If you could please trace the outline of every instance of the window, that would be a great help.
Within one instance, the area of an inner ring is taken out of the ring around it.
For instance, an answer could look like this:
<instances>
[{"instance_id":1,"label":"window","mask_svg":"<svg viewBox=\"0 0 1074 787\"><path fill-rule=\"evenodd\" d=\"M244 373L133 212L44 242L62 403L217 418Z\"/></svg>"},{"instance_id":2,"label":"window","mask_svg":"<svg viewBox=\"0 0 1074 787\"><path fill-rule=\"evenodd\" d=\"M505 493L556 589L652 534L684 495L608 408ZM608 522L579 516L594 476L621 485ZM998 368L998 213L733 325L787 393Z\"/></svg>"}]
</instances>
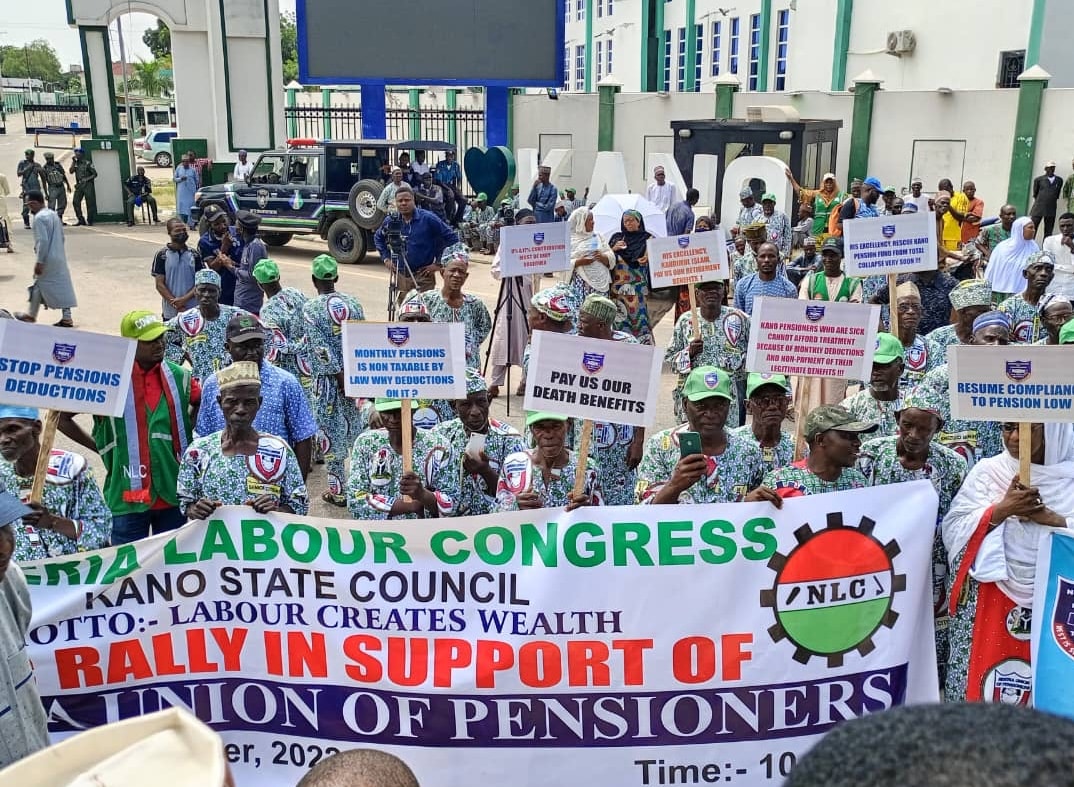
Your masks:
<instances>
[{"instance_id":1,"label":"window","mask_svg":"<svg viewBox=\"0 0 1074 787\"><path fill-rule=\"evenodd\" d=\"M570 76L571 72L570 61L570 46L566 45L564 48L564 73L563 90L566 91L570 89Z\"/></svg>"},{"instance_id":2,"label":"window","mask_svg":"<svg viewBox=\"0 0 1074 787\"><path fill-rule=\"evenodd\" d=\"M663 71L662 90L666 92L670 91L671 69L671 56L672 50L671 33L670 29L664 29L664 64Z\"/></svg>"},{"instance_id":3,"label":"window","mask_svg":"<svg viewBox=\"0 0 1074 787\"><path fill-rule=\"evenodd\" d=\"M577 45L575 49L575 76L574 89L577 91L584 91L585 87L585 51L586 49L584 45Z\"/></svg>"},{"instance_id":4,"label":"window","mask_svg":"<svg viewBox=\"0 0 1074 787\"><path fill-rule=\"evenodd\" d=\"M774 90L779 91L786 90L789 40L789 10L778 11L777 18L777 47L775 65L775 73Z\"/></svg>"},{"instance_id":5,"label":"window","mask_svg":"<svg viewBox=\"0 0 1074 787\"><path fill-rule=\"evenodd\" d=\"M1025 70L1025 50L1018 50L1014 51L1000 51L999 69L996 82L996 88L1015 88L1019 87L1017 76Z\"/></svg>"},{"instance_id":6,"label":"window","mask_svg":"<svg viewBox=\"0 0 1074 787\"><path fill-rule=\"evenodd\" d=\"M603 76L603 41L599 39L595 41L595 61L597 82L599 83Z\"/></svg>"},{"instance_id":7,"label":"window","mask_svg":"<svg viewBox=\"0 0 1074 787\"><path fill-rule=\"evenodd\" d=\"M598 18L603 16L603 0L596 0L596 14Z\"/></svg>"},{"instance_id":8,"label":"window","mask_svg":"<svg viewBox=\"0 0 1074 787\"><path fill-rule=\"evenodd\" d=\"M711 76L716 77L720 75L721 49L722 21L712 21L711 54Z\"/></svg>"},{"instance_id":9,"label":"window","mask_svg":"<svg viewBox=\"0 0 1074 787\"><path fill-rule=\"evenodd\" d=\"M676 75L676 90L682 92L685 86L686 64L686 49L687 45L686 28L682 27L678 29L677 64Z\"/></svg>"},{"instance_id":10,"label":"window","mask_svg":"<svg viewBox=\"0 0 1074 787\"><path fill-rule=\"evenodd\" d=\"M251 183L277 184L285 181L286 164L284 155L264 154L258 161L251 177Z\"/></svg>"},{"instance_id":11,"label":"window","mask_svg":"<svg viewBox=\"0 0 1074 787\"><path fill-rule=\"evenodd\" d=\"M740 19L736 17L730 20L730 40L729 73L737 75L739 70L739 50L740 28Z\"/></svg>"},{"instance_id":12,"label":"window","mask_svg":"<svg viewBox=\"0 0 1074 787\"><path fill-rule=\"evenodd\" d=\"M696 48L695 52L694 75L694 92L700 92L701 88L702 74L702 68L704 49L704 26L698 23L695 27L695 44Z\"/></svg>"},{"instance_id":13,"label":"window","mask_svg":"<svg viewBox=\"0 0 1074 787\"><path fill-rule=\"evenodd\" d=\"M605 73L607 77L611 77L613 73L613 39L609 38L606 42L605 47Z\"/></svg>"},{"instance_id":14,"label":"window","mask_svg":"<svg viewBox=\"0 0 1074 787\"><path fill-rule=\"evenodd\" d=\"M585 0L576 0L575 6L576 10L576 20L583 21L585 17Z\"/></svg>"},{"instance_id":15,"label":"window","mask_svg":"<svg viewBox=\"0 0 1074 787\"><path fill-rule=\"evenodd\" d=\"M758 85L759 62L760 52L760 14L754 14L750 16L750 37L749 52L748 85L748 90L756 90Z\"/></svg>"},{"instance_id":16,"label":"window","mask_svg":"<svg viewBox=\"0 0 1074 787\"><path fill-rule=\"evenodd\" d=\"M564 19L565 23L565 28L570 25L571 19L571 3L567 0L564 3L564 7L565 15Z\"/></svg>"},{"instance_id":17,"label":"window","mask_svg":"<svg viewBox=\"0 0 1074 787\"><path fill-rule=\"evenodd\" d=\"M613 0L607 0L606 16L613 16Z\"/></svg>"}]
</instances>

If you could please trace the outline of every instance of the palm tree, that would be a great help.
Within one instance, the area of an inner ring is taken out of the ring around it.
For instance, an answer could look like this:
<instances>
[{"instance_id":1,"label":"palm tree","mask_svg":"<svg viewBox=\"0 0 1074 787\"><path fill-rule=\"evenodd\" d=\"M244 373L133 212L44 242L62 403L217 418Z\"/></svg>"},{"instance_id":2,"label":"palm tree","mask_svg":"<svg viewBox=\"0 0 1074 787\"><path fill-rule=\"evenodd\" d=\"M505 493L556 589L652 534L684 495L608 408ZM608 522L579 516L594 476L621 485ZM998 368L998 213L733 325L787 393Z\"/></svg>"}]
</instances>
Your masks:
<instances>
[{"instance_id":1,"label":"palm tree","mask_svg":"<svg viewBox=\"0 0 1074 787\"><path fill-rule=\"evenodd\" d=\"M139 62L129 64L131 83L139 88L147 96L160 96L165 86L164 81L160 74L160 65L155 61L146 61L139 59Z\"/></svg>"}]
</instances>

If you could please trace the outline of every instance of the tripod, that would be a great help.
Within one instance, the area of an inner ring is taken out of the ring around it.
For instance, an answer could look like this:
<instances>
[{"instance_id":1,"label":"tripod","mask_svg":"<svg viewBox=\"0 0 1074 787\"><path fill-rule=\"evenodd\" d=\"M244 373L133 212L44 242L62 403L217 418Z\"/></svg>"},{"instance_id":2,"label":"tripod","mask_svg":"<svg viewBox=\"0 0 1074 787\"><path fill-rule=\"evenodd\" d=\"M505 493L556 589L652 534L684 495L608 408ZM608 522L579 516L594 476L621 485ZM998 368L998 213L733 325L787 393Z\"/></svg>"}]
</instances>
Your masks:
<instances>
[{"instance_id":1,"label":"tripod","mask_svg":"<svg viewBox=\"0 0 1074 787\"><path fill-rule=\"evenodd\" d=\"M387 322L395 322L399 289L398 275L401 265L416 287L417 283L412 270L409 265L406 254L406 238L400 235L396 237L394 231L389 231L387 243L389 248L392 263L389 282L387 310Z\"/></svg>"},{"instance_id":2,"label":"tripod","mask_svg":"<svg viewBox=\"0 0 1074 787\"><path fill-rule=\"evenodd\" d=\"M507 341L505 362L506 368L506 397L507 415L511 415L511 366L522 364L522 358L513 358L513 327L516 303L521 311L521 318L528 334L529 330L527 311L527 305L523 301L523 276L515 276L501 279L497 301L493 316L493 326L490 335L488 352L482 374L487 377L488 368L492 358L495 339L501 311L506 304Z\"/></svg>"}]
</instances>

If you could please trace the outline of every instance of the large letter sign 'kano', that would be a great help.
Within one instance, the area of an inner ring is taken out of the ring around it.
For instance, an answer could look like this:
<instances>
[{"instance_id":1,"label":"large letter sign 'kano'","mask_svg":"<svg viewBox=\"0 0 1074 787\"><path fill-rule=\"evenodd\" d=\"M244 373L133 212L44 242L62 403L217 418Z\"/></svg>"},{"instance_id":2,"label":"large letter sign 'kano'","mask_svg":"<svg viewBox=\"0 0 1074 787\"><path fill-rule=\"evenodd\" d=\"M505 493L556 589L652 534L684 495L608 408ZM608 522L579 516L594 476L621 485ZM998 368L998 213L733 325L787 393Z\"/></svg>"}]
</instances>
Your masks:
<instances>
[{"instance_id":1,"label":"large letter sign 'kano'","mask_svg":"<svg viewBox=\"0 0 1074 787\"><path fill-rule=\"evenodd\" d=\"M864 516L857 528L844 526L841 512L828 513L826 527L815 534L807 523L794 532L798 544L789 555L774 554L767 565L777 573L773 588L760 591L760 604L773 609L776 622L768 631L774 641L788 640L797 647L793 659L804 664L813 656L826 657L830 667L841 667L844 655L854 649L864 656L875 648L871 637L881 626L892 627L899 616L892 608L895 593L906 589L906 576L894 574L893 558L901 551L895 539L883 545L871 534L876 522Z\"/></svg>"}]
</instances>

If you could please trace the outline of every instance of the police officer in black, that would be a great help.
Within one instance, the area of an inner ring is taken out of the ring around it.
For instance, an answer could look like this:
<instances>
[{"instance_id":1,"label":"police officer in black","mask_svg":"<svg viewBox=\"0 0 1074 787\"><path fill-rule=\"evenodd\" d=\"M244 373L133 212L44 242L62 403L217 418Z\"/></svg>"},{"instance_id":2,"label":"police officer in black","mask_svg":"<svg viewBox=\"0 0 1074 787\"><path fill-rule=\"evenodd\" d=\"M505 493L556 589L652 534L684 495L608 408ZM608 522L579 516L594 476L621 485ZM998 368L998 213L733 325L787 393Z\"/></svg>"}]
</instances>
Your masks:
<instances>
[{"instance_id":1,"label":"police officer in black","mask_svg":"<svg viewBox=\"0 0 1074 787\"><path fill-rule=\"evenodd\" d=\"M158 223L157 204L152 192L152 183L146 176L144 167L138 166L135 175L125 180L123 185L125 194L125 208L128 227L134 225L134 208L143 204L148 204L151 223Z\"/></svg>"},{"instance_id":2,"label":"police officer in black","mask_svg":"<svg viewBox=\"0 0 1074 787\"><path fill-rule=\"evenodd\" d=\"M91 161L86 158L84 152L81 148L76 148L69 172L75 175L76 184L73 193L72 200L78 226L86 225L93 223L87 221L83 213L83 199L87 200L87 204L95 203L94 192L94 182L98 174Z\"/></svg>"},{"instance_id":3,"label":"police officer in black","mask_svg":"<svg viewBox=\"0 0 1074 787\"><path fill-rule=\"evenodd\" d=\"M47 188L47 204L48 208L55 211L62 221L68 200L67 195L71 189L67 174L62 165L56 162L54 153L48 152L44 153L45 162L43 169L44 177Z\"/></svg>"},{"instance_id":4,"label":"police officer in black","mask_svg":"<svg viewBox=\"0 0 1074 787\"><path fill-rule=\"evenodd\" d=\"M34 160L35 151L27 148L24 153L24 160L19 162L17 170L17 175L20 181L20 198L22 202L22 216L25 228L30 230L30 211L26 196L29 192L43 190L43 167Z\"/></svg>"}]
</instances>

